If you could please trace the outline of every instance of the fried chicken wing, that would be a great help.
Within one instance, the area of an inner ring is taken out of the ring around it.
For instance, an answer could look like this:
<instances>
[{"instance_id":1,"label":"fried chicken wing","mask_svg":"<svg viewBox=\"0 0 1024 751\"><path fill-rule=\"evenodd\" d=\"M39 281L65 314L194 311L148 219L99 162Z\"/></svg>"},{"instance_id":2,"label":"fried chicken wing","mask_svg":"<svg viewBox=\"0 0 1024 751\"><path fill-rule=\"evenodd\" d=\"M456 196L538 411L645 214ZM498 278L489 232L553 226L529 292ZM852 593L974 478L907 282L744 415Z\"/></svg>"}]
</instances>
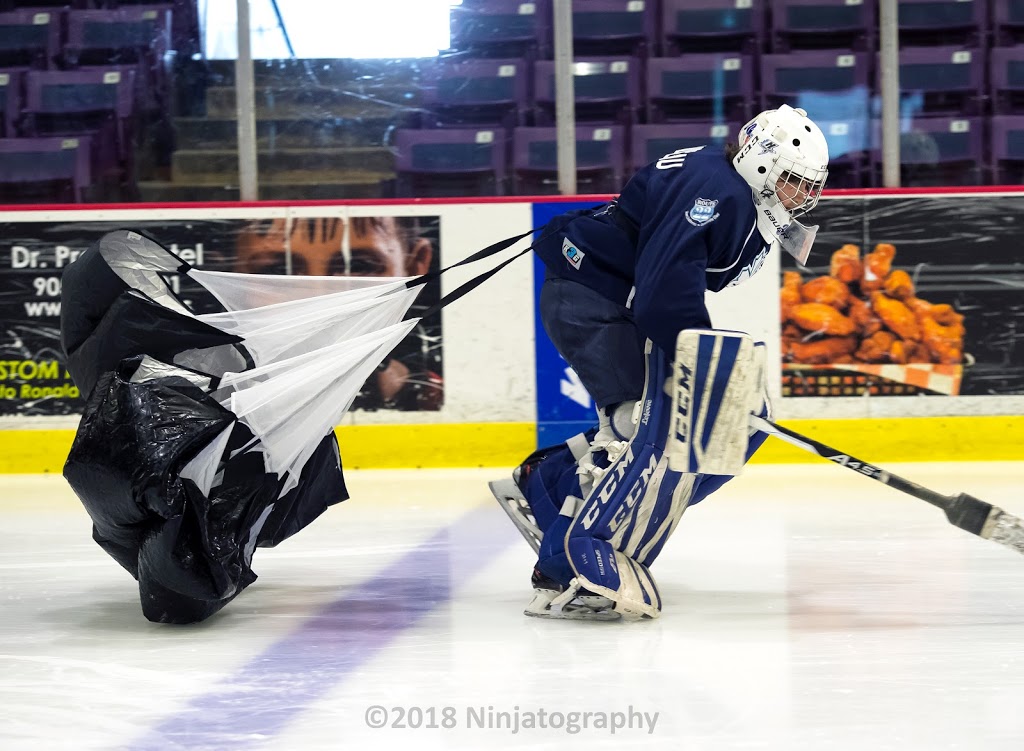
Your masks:
<instances>
[{"instance_id":1,"label":"fried chicken wing","mask_svg":"<svg viewBox=\"0 0 1024 751\"><path fill-rule=\"evenodd\" d=\"M906 364L908 361L910 347L908 347L908 343L902 340L896 339L891 345L888 352L888 356L890 361L897 364Z\"/></svg>"},{"instance_id":2,"label":"fried chicken wing","mask_svg":"<svg viewBox=\"0 0 1024 751\"><path fill-rule=\"evenodd\" d=\"M859 334L863 337L869 337L879 331L883 328L883 322L872 310L870 305L859 298L854 297L850 299L848 315L854 323Z\"/></svg>"},{"instance_id":3,"label":"fried chicken wing","mask_svg":"<svg viewBox=\"0 0 1024 751\"><path fill-rule=\"evenodd\" d=\"M857 245L846 244L832 254L830 266L830 276L846 284L850 284L859 281L863 275L863 266L860 256L860 249Z\"/></svg>"},{"instance_id":4,"label":"fried chicken wing","mask_svg":"<svg viewBox=\"0 0 1024 751\"><path fill-rule=\"evenodd\" d=\"M877 363L888 362L890 349L897 339L893 334L887 331L879 331L862 340L854 355L857 360L869 363Z\"/></svg>"},{"instance_id":5,"label":"fried chicken wing","mask_svg":"<svg viewBox=\"0 0 1024 751\"><path fill-rule=\"evenodd\" d=\"M783 283L780 295L780 304L781 320L783 323L789 319L792 307L803 302L801 294L801 275L795 271L785 271L783 277Z\"/></svg>"},{"instance_id":6,"label":"fried chicken wing","mask_svg":"<svg viewBox=\"0 0 1024 751\"><path fill-rule=\"evenodd\" d=\"M783 340L802 340L807 335L796 325L790 321L784 323L782 327L781 334Z\"/></svg>"},{"instance_id":7,"label":"fried chicken wing","mask_svg":"<svg viewBox=\"0 0 1024 751\"><path fill-rule=\"evenodd\" d=\"M822 276L806 282L799 290L804 302L813 303L819 303L832 306L841 311L845 310L848 306L850 295L849 289L845 283L830 276Z\"/></svg>"},{"instance_id":8,"label":"fried chicken wing","mask_svg":"<svg viewBox=\"0 0 1024 751\"><path fill-rule=\"evenodd\" d=\"M792 307L791 319L799 326L806 331L837 336L847 336L854 333L856 327L852 321L833 307L819 303L804 303Z\"/></svg>"},{"instance_id":9,"label":"fried chicken wing","mask_svg":"<svg viewBox=\"0 0 1024 751\"><path fill-rule=\"evenodd\" d=\"M944 364L956 364L962 362L963 350L963 329L962 325L944 326L931 318L924 318L921 324L924 342L933 358Z\"/></svg>"},{"instance_id":10,"label":"fried chicken wing","mask_svg":"<svg viewBox=\"0 0 1024 751\"><path fill-rule=\"evenodd\" d=\"M913 297L914 293L913 281L908 273L902 270L897 269L892 271L885 279L883 285L883 290L889 297L903 301Z\"/></svg>"},{"instance_id":11,"label":"fried chicken wing","mask_svg":"<svg viewBox=\"0 0 1024 751\"><path fill-rule=\"evenodd\" d=\"M928 347L922 342L909 342L907 348L907 363L932 363L933 359Z\"/></svg>"},{"instance_id":12,"label":"fried chicken wing","mask_svg":"<svg viewBox=\"0 0 1024 751\"><path fill-rule=\"evenodd\" d=\"M919 320L925 316L931 316L933 305L926 301L916 297L911 297L902 301L914 314Z\"/></svg>"},{"instance_id":13,"label":"fried chicken wing","mask_svg":"<svg viewBox=\"0 0 1024 751\"><path fill-rule=\"evenodd\" d=\"M842 362L846 361L857 347L856 336L845 336L841 337L829 337L806 343L795 341L784 342L783 349L784 357L794 362L809 364L822 364Z\"/></svg>"},{"instance_id":14,"label":"fried chicken wing","mask_svg":"<svg viewBox=\"0 0 1024 751\"><path fill-rule=\"evenodd\" d=\"M955 327L959 327L959 336L963 336L964 332L963 327L963 322L964 316L956 312L951 305L945 304L938 304L931 307L931 317L938 323L944 326Z\"/></svg>"},{"instance_id":15,"label":"fried chicken wing","mask_svg":"<svg viewBox=\"0 0 1024 751\"><path fill-rule=\"evenodd\" d=\"M864 256L864 268L861 283L861 290L866 295L881 289L885 279L891 271L891 264L895 254L895 247L889 244L877 244L874 251Z\"/></svg>"},{"instance_id":16,"label":"fried chicken wing","mask_svg":"<svg viewBox=\"0 0 1024 751\"><path fill-rule=\"evenodd\" d=\"M871 298L872 309L882 320L887 327L901 338L910 341L917 341L921 339L921 330L916 316L908 307L898 300L892 299L880 292L875 292Z\"/></svg>"}]
</instances>

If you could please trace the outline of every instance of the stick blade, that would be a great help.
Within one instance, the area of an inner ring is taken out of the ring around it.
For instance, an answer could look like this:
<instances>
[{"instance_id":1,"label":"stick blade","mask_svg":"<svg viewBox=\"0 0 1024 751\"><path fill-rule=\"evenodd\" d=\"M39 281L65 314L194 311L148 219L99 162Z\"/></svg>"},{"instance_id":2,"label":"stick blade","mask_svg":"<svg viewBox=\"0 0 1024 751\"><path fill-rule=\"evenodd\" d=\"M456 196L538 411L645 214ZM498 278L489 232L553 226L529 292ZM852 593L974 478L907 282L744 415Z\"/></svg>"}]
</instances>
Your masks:
<instances>
[{"instance_id":1,"label":"stick blade","mask_svg":"<svg viewBox=\"0 0 1024 751\"><path fill-rule=\"evenodd\" d=\"M947 519L957 527L983 538L1005 546L1024 555L1024 520L986 502L964 493L961 493L951 499L946 511Z\"/></svg>"},{"instance_id":2,"label":"stick blade","mask_svg":"<svg viewBox=\"0 0 1024 751\"><path fill-rule=\"evenodd\" d=\"M1003 545L1024 555L1024 521L1019 518L996 507L992 507L992 511L980 534L981 537Z\"/></svg>"}]
</instances>

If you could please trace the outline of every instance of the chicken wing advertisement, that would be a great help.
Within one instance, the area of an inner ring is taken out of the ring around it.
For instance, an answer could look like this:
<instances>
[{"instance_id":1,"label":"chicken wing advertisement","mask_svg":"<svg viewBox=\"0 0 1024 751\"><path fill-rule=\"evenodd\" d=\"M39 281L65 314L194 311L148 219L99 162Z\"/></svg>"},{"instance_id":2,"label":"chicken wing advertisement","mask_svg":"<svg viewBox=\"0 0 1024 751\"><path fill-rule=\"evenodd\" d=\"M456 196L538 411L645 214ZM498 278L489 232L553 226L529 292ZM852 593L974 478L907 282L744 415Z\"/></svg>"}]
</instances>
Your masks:
<instances>
[{"instance_id":1,"label":"chicken wing advertisement","mask_svg":"<svg viewBox=\"0 0 1024 751\"><path fill-rule=\"evenodd\" d=\"M882 197L823 200L813 217L821 227L807 267L800 267L790 259L783 260L780 296L783 396L1007 395L1024 393L1024 348L1018 345L1024 326L1024 272L1019 242L1024 235L1024 199L1018 195L969 194L939 197Z\"/></svg>"}]
</instances>

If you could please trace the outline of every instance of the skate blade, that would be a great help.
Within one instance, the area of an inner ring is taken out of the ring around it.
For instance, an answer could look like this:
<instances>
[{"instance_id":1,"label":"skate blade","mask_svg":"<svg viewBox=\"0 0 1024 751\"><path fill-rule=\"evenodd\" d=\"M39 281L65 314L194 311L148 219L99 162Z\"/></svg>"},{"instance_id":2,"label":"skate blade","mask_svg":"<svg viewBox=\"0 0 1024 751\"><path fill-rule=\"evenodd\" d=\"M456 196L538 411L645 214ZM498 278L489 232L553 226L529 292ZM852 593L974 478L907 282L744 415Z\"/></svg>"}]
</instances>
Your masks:
<instances>
[{"instance_id":1,"label":"skate blade","mask_svg":"<svg viewBox=\"0 0 1024 751\"><path fill-rule=\"evenodd\" d=\"M543 535L532 516L528 512L528 505L514 481L510 479L489 482L489 487L495 498L535 553L539 553L541 543Z\"/></svg>"},{"instance_id":2,"label":"skate blade","mask_svg":"<svg viewBox=\"0 0 1024 751\"><path fill-rule=\"evenodd\" d=\"M576 598L561 608L555 610L551 609L551 601L560 593L550 590L535 590L535 595L524 611L525 616L555 620L600 621L609 621L620 620L621 616L610 608L611 601L604 597L584 598ZM609 607L591 607L583 603L585 599L596 601L600 600L609 604Z\"/></svg>"}]
</instances>

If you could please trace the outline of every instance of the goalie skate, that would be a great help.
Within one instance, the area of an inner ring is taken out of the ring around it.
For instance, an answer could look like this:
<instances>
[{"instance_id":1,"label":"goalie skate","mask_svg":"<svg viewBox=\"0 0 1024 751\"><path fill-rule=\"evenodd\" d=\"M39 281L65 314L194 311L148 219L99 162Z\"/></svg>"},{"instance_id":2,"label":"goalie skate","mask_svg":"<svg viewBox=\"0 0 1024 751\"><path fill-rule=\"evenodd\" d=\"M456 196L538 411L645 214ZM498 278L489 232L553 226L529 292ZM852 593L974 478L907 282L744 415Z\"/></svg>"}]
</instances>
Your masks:
<instances>
[{"instance_id":1,"label":"goalie skate","mask_svg":"<svg viewBox=\"0 0 1024 751\"><path fill-rule=\"evenodd\" d=\"M534 516L526 499L515 481L510 478L490 482L489 487L498 502L534 551L536 554L539 550L543 535L537 524Z\"/></svg>"},{"instance_id":2,"label":"goalie skate","mask_svg":"<svg viewBox=\"0 0 1024 751\"><path fill-rule=\"evenodd\" d=\"M532 617L571 620L611 621L620 619L620 615L613 610L614 602L608 598L582 590L574 579L567 589L535 570L532 579L534 590L534 596L524 611L525 615Z\"/></svg>"}]
</instances>

